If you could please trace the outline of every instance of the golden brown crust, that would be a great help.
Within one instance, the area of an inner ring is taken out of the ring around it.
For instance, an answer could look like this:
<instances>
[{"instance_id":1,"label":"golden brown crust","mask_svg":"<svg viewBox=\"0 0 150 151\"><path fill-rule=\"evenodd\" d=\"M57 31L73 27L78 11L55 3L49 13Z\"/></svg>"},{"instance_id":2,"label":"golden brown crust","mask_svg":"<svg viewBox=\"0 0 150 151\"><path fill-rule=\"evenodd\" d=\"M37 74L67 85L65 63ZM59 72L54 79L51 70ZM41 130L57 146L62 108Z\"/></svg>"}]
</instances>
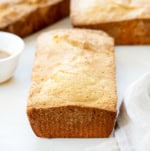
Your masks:
<instances>
[{"instance_id":1,"label":"golden brown crust","mask_svg":"<svg viewBox=\"0 0 150 151\"><path fill-rule=\"evenodd\" d=\"M114 45L113 39L103 32L94 30L70 29L66 29L62 30L56 30L43 34L38 38L36 54L36 58L34 63L32 75L32 82L29 95L27 107L27 113L32 127L35 133L41 137L105 137L109 135L113 128L115 119L117 98L116 89Z\"/></svg>"},{"instance_id":2,"label":"golden brown crust","mask_svg":"<svg viewBox=\"0 0 150 151\"><path fill-rule=\"evenodd\" d=\"M11 32L16 34L22 37L24 37L41 29L48 25L49 25L69 15L69 1L71 0L55 0L51 1L47 0L38 2L37 0L36 1L32 0L26 1L20 0L11 4L11 2L5 4L0 4L1 7L0 8L3 13L0 17L0 30Z\"/></svg>"},{"instance_id":3,"label":"golden brown crust","mask_svg":"<svg viewBox=\"0 0 150 151\"><path fill-rule=\"evenodd\" d=\"M131 45L140 44L138 45L146 44L150 44L150 19L134 19L136 20L132 20L117 22L106 23L100 24L90 25L85 25L79 24L81 25L74 24L74 27L77 27L91 29L97 29L102 30L106 32L111 36L115 38L115 44L122 45L127 45L127 44Z\"/></svg>"},{"instance_id":4,"label":"golden brown crust","mask_svg":"<svg viewBox=\"0 0 150 151\"><path fill-rule=\"evenodd\" d=\"M84 7L86 8L81 9L81 4L79 3L83 3L83 2L75 0L76 1L72 1L71 14L71 18L73 26L76 27L84 28L97 29L103 30L109 34L111 36L115 38L115 43L118 44L124 45L125 44L150 44L150 3L146 1L138 0L130 0L132 1L127 0L123 1L124 0L110 1L112 0L100 1L102 2L101 6L96 0L91 2L91 8L90 6ZM76 14L81 14L79 18L79 15ZM96 7L96 2L98 3ZM76 7L72 6L76 5Z\"/></svg>"},{"instance_id":5,"label":"golden brown crust","mask_svg":"<svg viewBox=\"0 0 150 151\"><path fill-rule=\"evenodd\" d=\"M30 122L32 128L36 135L40 137L53 138L58 138L56 137L65 138L89 138L104 137L108 137L111 133L114 126L115 116L116 118L116 112L114 112L103 110L96 108L92 108L77 106L59 106L61 107L45 108L28 108L27 112Z\"/></svg>"}]
</instances>

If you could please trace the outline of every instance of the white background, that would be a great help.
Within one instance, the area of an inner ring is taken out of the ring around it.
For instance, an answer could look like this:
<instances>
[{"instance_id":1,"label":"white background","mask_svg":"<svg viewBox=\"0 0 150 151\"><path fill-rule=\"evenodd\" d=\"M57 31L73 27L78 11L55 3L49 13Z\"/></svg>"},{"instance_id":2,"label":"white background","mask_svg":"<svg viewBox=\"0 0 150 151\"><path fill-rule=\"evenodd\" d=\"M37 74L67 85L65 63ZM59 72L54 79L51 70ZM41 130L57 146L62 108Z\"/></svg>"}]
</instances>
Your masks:
<instances>
[{"instance_id":1,"label":"white background","mask_svg":"<svg viewBox=\"0 0 150 151\"><path fill-rule=\"evenodd\" d=\"M26 106L29 88L30 86L30 81L32 66L34 58L35 44L37 37L41 32L59 28L70 28L71 26L69 19L65 19L29 37L25 38L26 47L21 57L19 65L12 79L11 79L5 83L0 84L0 151L86 151L87 148L97 145L103 140L101 139L45 139L36 137L32 131L28 122L26 114ZM126 89L129 84L145 73L150 71L150 46L117 46L115 49L116 56L117 72L117 84L118 94L119 100L121 100Z\"/></svg>"}]
</instances>

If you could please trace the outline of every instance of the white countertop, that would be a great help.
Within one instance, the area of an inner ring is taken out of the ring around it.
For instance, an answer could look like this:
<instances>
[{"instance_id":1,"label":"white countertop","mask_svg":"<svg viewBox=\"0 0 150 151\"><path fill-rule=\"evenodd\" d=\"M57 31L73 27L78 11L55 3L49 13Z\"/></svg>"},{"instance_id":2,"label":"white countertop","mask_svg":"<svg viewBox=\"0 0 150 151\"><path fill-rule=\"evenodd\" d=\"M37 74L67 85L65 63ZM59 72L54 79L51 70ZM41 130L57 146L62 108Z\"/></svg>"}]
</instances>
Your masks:
<instances>
[{"instance_id":1,"label":"white countertop","mask_svg":"<svg viewBox=\"0 0 150 151\"><path fill-rule=\"evenodd\" d=\"M35 46L35 42L37 37L41 32L59 28L64 28L71 27L69 19L65 19L25 39L26 46L21 58L19 65L12 79L11 79L5 83L0 84L0 151L86 151L87 147L98 145L102 139L45 139L36 137L32 131L28 122L26 114L26 107L28 92L30 86L30 82L31 72L34 56ZM150 71L150 46L118 46L116 49L117 79L118 92L119 100L121 100L126 89L129 84L136 79L145 73Z\"/></svg>"}]
</instances>

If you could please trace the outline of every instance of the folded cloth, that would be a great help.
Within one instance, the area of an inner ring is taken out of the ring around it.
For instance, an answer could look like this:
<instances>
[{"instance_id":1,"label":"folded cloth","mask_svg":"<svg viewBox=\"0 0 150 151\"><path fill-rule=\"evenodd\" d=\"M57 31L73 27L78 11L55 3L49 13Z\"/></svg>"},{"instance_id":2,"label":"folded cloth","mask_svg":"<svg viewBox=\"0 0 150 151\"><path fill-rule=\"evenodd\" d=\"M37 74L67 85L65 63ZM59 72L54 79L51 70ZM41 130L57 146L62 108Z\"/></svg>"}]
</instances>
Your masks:
<instances>
[{"instance_id":1,"label":"folded cloth","mask_svg":"<svg viewBox=\"0 0 150 151\"><path fill-rule=\"evenodd\" d=\"M125 94L123 102L119 116L117 120L118 126L119 128L115 130L115 136L116 138L121 151L126 151L130 150L137 151L150 151L150 73L149 73L147 74L146 74L141 78L137 80L132 84L130 86L128 89L126 94Z\"/></svg>"},{"instance_id":2,"label":"folded cloth","mask_svg":"<svg viewBox=\"0 0 150 151\"><path fill-rule=\"evenodd\" d=\"M102 150L109 151L150 151L150 73L146 74L141 78L137 80L132 84L128 88L121 105L120 112L117 121L117 127L114 132L114 138L110 138L106 139L103 143L101 143L97 146L90 149L86 151L104 151Z\"/></svg>"}]
</instances>

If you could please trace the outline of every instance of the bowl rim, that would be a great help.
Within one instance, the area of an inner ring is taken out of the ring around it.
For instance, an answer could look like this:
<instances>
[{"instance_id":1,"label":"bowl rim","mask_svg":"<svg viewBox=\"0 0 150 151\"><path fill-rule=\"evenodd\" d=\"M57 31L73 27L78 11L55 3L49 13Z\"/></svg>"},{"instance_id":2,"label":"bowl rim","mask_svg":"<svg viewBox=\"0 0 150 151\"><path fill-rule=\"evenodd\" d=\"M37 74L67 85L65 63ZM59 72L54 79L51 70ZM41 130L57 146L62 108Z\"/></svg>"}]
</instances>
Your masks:
<instances>
[{"instance_id":1,"label":"bowl rim","mask_svg":"<svg viewBox=\"0 0 150 151\"><path fill-rule=\"evenodd\" d=\"M8 61L16 57L21 54L25 47L25 43L23 39L19 36L13 33L2 31L0 31L0 34L8 35L13 37L17 39L19 42L20 40L21 45L22 45L19 51L13 54L6 58L2 59L0 59L0 63ZM4 51L5 51L5 50L4 49ZM6 50L6 52L7 52L7 51Z\"/></svg>"}]
</instances>

